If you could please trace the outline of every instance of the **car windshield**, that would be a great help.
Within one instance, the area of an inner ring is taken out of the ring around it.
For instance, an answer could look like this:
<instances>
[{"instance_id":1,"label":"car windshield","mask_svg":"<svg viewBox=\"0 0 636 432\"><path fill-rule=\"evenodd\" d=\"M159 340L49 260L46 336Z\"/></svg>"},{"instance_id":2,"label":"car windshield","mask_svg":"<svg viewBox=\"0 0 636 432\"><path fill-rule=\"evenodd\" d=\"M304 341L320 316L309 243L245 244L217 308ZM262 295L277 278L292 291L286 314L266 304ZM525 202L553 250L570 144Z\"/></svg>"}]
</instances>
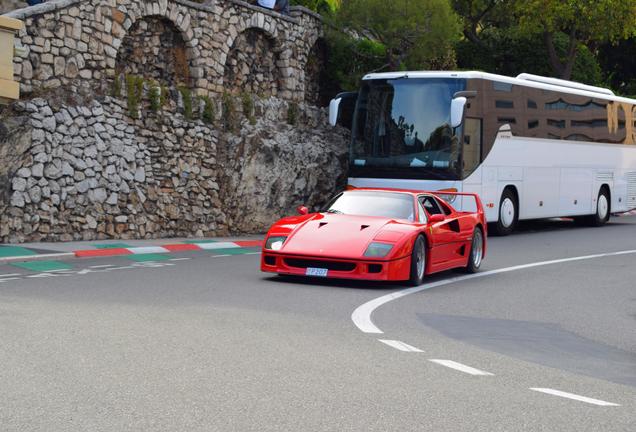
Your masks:
<instances>
[{"instance_id":1,"label":"car windshield","mask_svg":"<svg viewBox=\"0 0 636 432\"><path fill-rule=\"evenodd\" d=\"M397 219L405 219L410 221L414 221L414 202L411 196L405 193L353 191L347 191L333 199L323 211L328 213L385 217Z\"/></svg>"}]
</instances>

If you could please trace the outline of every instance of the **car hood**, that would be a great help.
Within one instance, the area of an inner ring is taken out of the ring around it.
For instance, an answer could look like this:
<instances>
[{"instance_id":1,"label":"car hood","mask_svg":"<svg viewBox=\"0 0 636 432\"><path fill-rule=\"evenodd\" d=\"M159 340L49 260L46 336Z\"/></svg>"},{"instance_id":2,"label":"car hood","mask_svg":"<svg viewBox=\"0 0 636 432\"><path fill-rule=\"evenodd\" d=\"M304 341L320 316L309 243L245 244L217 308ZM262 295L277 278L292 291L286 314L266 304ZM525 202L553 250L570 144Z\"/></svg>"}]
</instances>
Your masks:
<instances>
[{"instance_id":1,"label":"car hood","mask_svg":"<svg viewBox=\"0 0 636 432\"><path fill-rule=\"evenodd\" d=\"M284 244L281 251L287 253L340 258L353 258L362 257L368 245L384 228L393 224L402 224L394 219L379 217L374 217L332 214L316 214L316 216L306 221L295 229Z\"/></svg>"}]
</instances>

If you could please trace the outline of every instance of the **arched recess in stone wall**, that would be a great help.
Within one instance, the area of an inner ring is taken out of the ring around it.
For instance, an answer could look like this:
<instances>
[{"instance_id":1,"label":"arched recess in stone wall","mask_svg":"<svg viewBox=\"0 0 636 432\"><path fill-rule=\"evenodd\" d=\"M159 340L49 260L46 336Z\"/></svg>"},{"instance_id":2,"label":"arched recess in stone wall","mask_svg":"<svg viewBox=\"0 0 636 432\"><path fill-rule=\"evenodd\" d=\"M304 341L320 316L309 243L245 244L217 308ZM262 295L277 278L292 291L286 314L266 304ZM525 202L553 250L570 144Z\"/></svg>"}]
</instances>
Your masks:
<instances>
[{"instance_id":1,"label":"arched recess in stone wall","mask_svg":"<svg viewBox=\"0 0 636 432\"><path fill-rule=\"evenodd\" d=\"M327 59L328 54L326 41L322 38L318 38L307 55L307 59L304 69L304 86L305 102L312 105L323 106L327 106L331 97L327 75L326 73Z\"/></svg>"},{"instance_id":2,"label":"arched recess in stone wall","mask_svg":"<svg viewBox=\"0 0 636 432\"><path fill-rule=\"evenodd\" d=\"M147 79L152 79L162 84L174 87L181 84L191 85L191 64L192 54L189 49L182 33L169 19L158 15L152 15L137 19L131 26L124 37L117 53L115 71L116 75L127 74L142 76Z\"/></svg>"},{"instance_id":3,"label":"arched recess in stone wall","mask_svg":"<svg viewBox=\"0 0 636 432\"><path fill-rule=\"evenodd\" d=\"M232 93L248 92L262 97L279 96L284 86L283 77L281 69L281 49L273 36L258 28L250 27L239 34L234 40L228 52L224 68L223 84L226 90Z\"/></svg>"}]
</instances>

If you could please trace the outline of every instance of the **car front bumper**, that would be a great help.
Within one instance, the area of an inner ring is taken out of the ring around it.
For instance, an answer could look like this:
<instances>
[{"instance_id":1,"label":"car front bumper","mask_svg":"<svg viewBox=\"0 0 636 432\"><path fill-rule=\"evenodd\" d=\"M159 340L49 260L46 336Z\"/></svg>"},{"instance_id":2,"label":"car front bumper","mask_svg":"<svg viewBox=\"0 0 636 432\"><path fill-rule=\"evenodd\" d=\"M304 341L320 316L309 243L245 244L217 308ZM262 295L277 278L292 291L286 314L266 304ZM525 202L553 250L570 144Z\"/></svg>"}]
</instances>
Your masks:
<instances>
[{"instance_id":1,"label":"car front bumper","mask_svg":"<svg viewBox=\"0 0 636 432\"><path fill-rule=\"evenodd\" d=\"M263 250L261 257L261 271L288 275L307 276L307 268L327 269L326 278L386 281L399 281L408 280L410 276L410 256L392 260L363 260L319 257L307 255L294 255Z\"/></svg>"}]
</instances>

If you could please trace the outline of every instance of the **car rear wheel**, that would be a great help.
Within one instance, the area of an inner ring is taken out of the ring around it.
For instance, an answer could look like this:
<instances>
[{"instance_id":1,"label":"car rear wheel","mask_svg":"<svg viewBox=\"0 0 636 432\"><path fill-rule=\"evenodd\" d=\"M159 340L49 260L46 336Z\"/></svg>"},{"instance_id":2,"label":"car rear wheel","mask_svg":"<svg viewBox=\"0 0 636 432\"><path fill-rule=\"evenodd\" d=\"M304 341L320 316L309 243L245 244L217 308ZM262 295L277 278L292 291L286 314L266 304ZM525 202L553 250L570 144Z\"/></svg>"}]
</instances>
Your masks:
<instances>
[{"instance_id":1,"label":"car rear wheel","mask_svg":"<svg viewBox=\"0 0 636 432\"><path fill-rule=\"evenodd\" d=\"M483 259L484 245L484 237L482 229L480 227L476 227L474 231L472 240L471 249L466 268L467 273L474 273L478 271L480 267L481 263Z\"/></svg>"},{"instance_id":2,"label":"car rear wheel","mask_svg":"<svg viewBox=\"0 0 636 432\"><path fill-rule=\"evenodd\" d=\"M417 238L414 244L411 259L411 263L409 283L414 286L418 286L422 284L425 275L426 265L426 243L424 238L420 234Z\"/></svg>"}]
</instances>

